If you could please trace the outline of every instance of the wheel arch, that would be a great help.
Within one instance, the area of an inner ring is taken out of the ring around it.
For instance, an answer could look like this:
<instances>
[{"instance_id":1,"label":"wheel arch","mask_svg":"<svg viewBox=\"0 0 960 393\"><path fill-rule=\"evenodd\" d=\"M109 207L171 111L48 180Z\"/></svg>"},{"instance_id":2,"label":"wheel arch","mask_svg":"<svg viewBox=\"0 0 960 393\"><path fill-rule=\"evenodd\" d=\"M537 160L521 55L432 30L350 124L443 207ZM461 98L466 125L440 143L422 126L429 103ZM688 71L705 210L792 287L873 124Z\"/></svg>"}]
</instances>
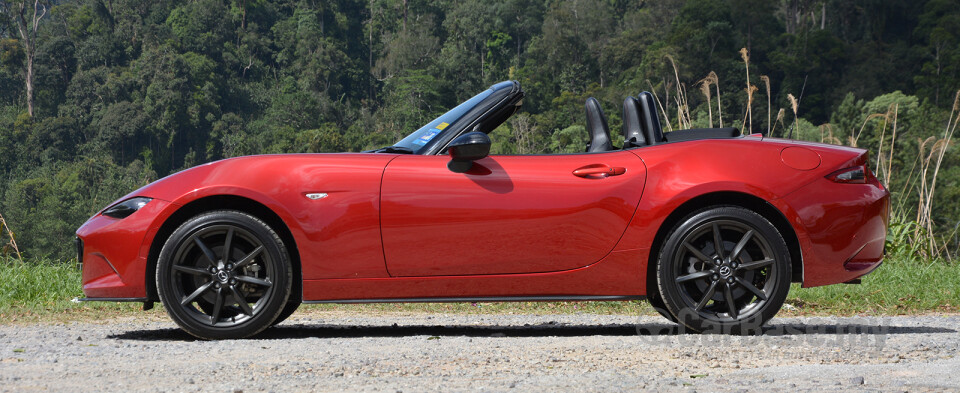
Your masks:
<instances>
[{"instance_id":1,"label":"wheel arch","mask_svg":"<svg viewBox=\"0 0 960 393\"><path fill-rule=\"evenodd\" d=\"M302 271L300 255L294 238L289 228L280 217L272 210L258 201L245 197L233 195L211 195L194 200L180 207L165 220L154 237L149 250L145 275L145 284L148 300L159 301L156 285L156 268L161 250L165 242L176 229L190 218L202 213L215 210L236 210L252 215L265 222L281 237L290 257L293 269L293 276L290 301L302 301Z\"/></svg>"},{"instance_id":2,"label":"wheel arch","mask_svg":"<svg viewBox=\"0 0 960 393\"><path fill-rule=\"evenodd\" d=\"M646 285L648 292L653 288L657 288L656 279L656 272L658 260L663 244L671 229L685 217L694 212L708 207L725 205L741 207L756 212L772 223L783 237L787 245L791 258L792 282L802 282L803 276L803 264L801 248L796 232L782 212L764 199L747 193L732 191L721 191L700 195L685 202L671 212L658 229L651 247L647 267Z\"/></svg>"}]
</instances>

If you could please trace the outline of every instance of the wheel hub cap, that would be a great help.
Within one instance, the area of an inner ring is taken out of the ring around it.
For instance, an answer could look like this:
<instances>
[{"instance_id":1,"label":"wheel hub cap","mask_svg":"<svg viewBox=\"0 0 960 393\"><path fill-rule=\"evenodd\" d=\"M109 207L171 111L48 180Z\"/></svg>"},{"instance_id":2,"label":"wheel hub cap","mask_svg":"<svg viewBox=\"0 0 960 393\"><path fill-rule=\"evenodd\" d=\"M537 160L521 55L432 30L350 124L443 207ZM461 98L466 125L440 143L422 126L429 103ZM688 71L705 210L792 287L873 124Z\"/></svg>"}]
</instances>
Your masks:
<instances>
[{"instance_id":1,"label":"wheel hub cap","mask_svg":"<svg viewBox=\"0 0 960 393\"><path fill-rule=\"evenodd\" d=\"M229 281L230 277L230 275L226 272L222 270L221 270L216 273L216 276L217 280L224 284L225 284Z\"/></svg>"},{"instance_id":2,"label":"wheel hub cap","mask_svg":"<svg viewBox=\"0 0 960 393\"><path fill-rule=\"evenodd\" d=\"M721 266L719 269L719 273L722 277L726 278L731 276L733 272L731 268L728 266Z\"/></svg>"}]
</instances>

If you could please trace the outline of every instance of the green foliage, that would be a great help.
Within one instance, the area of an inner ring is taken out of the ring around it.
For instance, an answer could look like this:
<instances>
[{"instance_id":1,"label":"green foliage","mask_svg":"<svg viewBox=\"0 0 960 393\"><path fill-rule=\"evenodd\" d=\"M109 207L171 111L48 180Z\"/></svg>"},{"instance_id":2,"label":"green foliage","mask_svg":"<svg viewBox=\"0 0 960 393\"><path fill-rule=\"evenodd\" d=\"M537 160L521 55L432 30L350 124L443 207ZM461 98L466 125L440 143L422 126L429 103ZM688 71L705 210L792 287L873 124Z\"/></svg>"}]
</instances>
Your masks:
<instances>
[{"instance_id":1,"label":"green foliage","mask_svg":"<svg viewBox=\"0 0 960 393\"><path fill-rule=\"evenodd\" d=\"M891 256L873 272L863 278L861 285L834 285L812 288L801 288L795 283L785 303L793 305L799 313L888 315L909 314L924 312L956 312L960 304L960 264L949 262L915 259L902 256Z\"/></svg>"},{"instance_id":2,"label":"green foliage","mask_svg":"<svg viewBox=\"0 0 960 393\"><path fill-rule=\"evenodd\" d=\"M922 245L912 241L914 234L918 232L925 236L926 229L920 226L914 221L909 220L901 214L895 214L890 218L889 228L885 243L885 249L889 255L899 258L919 258Z\"/></svg>"},{"instance_id":3,"label":"green foliage","mask_svg":"<svg viewBox=\"0 0 960 393\"><path fill-rule=\"evenodd\" d=\"M919 22L914 32L925 44L920 50L922 54L923 63L919 73L914 78L920 92L925 96L930 97L938 104L942 101L949 105L954 91L949 88L960 84L960 15L957 11L960 7L960 1L954 0L933 0L926 3L923 8L924 12L919 18Z\"/></svg>"},{"instance_id":4,"label":"green foliage","mask_svg":"<svg viewBox=\"0 0 960 393\"><path fill-rule=\"evenodd\" d=\"M23 262L0 256L0 276L5 277L0 282L0 314L10 312L13 308L23 307L41 310L46 307L53 308L60 308L68 304L72 298L83 296L77 284L80 278L75 264L65 263L57 263L47 260L37 260L29 262Z\"/></svg>"},{"instance_id":5,"label":"green foliage","mask_svg":"<svg viewBox=\"0 0 960 393\"><path fill-rule=\"evenodd\" d=\"M74 260L29 259L22 261L0 256L0 277L4 278L0 283L0 323L34 322L40 320L55 320L59 322L75 319L84 320L101 320L105 318L135 312L142 316L141 303L98 303L76 302L72 300L83 296L81 289L77 284L81 279L81 273ZM158 307L153 313L162 313L162 307Z\"/></svg>"},{"instance_id":6,"label":"green foliage","mask_svg":"<svg viewBox=\"0 0 960 393\"><path fill-rule=\"evenodd\" d=\"M496 154L579 152L586 146L583 102L590 95L601 100L617 146L622 98L655 89L672 125L677 126L678 105L686 105L693 126L707 126L722 113L726 125L743 123L747 107L745 68L737 50L749 49L751 84L758 87L752 106L754 131L767 129L765 111L787 110L776 126L776 137L794 130L793 138L847 142L853 137L876 158L881 147L890 145L895 103L898 134L897 149L881 151L892 172L889 185L907 226L919 201L914 175L921 140L942 134L960 82L960 4L957 0L776 2L762 0L560 1L527 0L432 2L420 0L337 0L314 2L279 0L177 0L166 2L74 0L53 4L39 26L34 63L34 118L26 110L27 51L12 19L0 14L0 211L7 217L27 255L65 258L72 254L69 238L84 219L117 197L153 179L196 164L246 154L297 152L357 151L389 145L432 118L497 81L516 78L525 88L524 110L492 133ZM960 160L952 146L940 172L932 215L937 236L947 239L960 219ZM710 108L697 82L715 72ZM797 127L786 94L799 98ZM770 76L771 98L759 76Z\"/></svg>"},{"instance_id":7,"label":"green foliage","mask_svg":"<svg viewBox=\"0 0 960 393\"><path fill-rule=\"evenodd\" d=\"M550 143L550 151L561 153L575 153L585 151L588 145L588 135L585 127L580 125L574 125L563 129L553 134L553 138Z\"/></svg>"}]
</instances>

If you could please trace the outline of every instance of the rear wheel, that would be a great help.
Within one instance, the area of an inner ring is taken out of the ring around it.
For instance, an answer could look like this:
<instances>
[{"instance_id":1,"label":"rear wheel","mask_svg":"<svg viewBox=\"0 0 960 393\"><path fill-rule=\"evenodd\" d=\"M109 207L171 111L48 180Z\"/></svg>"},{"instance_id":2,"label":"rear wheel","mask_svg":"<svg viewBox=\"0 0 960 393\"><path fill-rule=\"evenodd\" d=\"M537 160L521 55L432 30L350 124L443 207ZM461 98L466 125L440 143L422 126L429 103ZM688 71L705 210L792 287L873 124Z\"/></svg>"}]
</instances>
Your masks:
<instances>
[{"instance_id":1,"label":"rear wheel","mask_svg":"<svg viewBox=\"0 0 960 393\"><path fill-rule=\"evenodd\" d=\"M269 327L284 309L291 292L292 268L281 238L267 224L253 216L238 211L222 210L198 215L184 223L171 235L162 248L157 267L157 286L160 298L171 318L186 332L203 339L224 339L249 337Z\"/></svg>"},{"instance_id":2,"label":"rear wheel","mask_svg":"<svg viewBox=\"0 0 960 393\"><path fill-rule=\"evenodd\" d=\"M668 236L660 255L657 275L659 291L668 310L684 326L698 332L740 334L754 332L775 315L781 307L789 289L791 274L790 255L782 236L768 220L754 212L740 207L725 206L706 209L695 213L682 220Z\"/></svg>"}]
</instances>

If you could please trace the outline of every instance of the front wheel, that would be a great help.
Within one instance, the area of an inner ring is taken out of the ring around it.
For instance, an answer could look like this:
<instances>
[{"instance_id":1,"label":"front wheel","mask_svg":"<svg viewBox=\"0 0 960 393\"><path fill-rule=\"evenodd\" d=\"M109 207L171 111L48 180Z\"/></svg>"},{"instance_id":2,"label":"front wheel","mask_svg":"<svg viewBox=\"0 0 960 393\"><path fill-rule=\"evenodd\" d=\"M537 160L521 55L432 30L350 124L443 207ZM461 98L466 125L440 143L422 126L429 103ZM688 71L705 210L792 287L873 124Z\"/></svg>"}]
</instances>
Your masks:
<instances>
[{"instance_id":1,"label":"front wheel","mask_svg":"<svg viewBox=\"0 0 960 393\"><path fill-rule=\"evenodd\" d=\"M173 232L162 248L157 266L156 279L160 299L171 318L187 333L203 339L232 339L249 337L271 326L286 305L291 291L292 271L288 255L281 239L270 226L253 216L238 211L221 210L198 215L190 219Z\"/></svg>"},{"instance_id":2,"label":"front wheel","mask_svg":"<svg viewBox=\"0 0 960 393\"><path fill-rule=\"evenodd\" d=\"M648 294L647 299L652 308L658 313L662 316L670 321L675 323L679 323L676 317L671 314L667 309L665 304L658 291L654 287L654 289L649 290Z\"/></svg>"},{"instance_id":3,"label":"front wheel","mask_svg":"<svg viewBox=\"0 0 960 393\"><path fill-rule=\"evenodd\" d=\"M301 304L298 300L293 302L288 302L274 321L271 326L277 325L283 322L295 313Z\"/></svg>"},{"instance_id":4,"label":"front wheel","mask_svg":"<svg viewBox=\"0 0 960 393\"><path fill-rule=\"evenodd\" d=\"M685 218L670 233L660 254L657 277L659 291L668 310L681 324L694 331L712 333L742 334L756 331L779 311L789 290L791 275L791 264L789 252L783 238L774 225L757 213L740 207L722 206L699 211Z\"/></svg>"}]
</instances>

